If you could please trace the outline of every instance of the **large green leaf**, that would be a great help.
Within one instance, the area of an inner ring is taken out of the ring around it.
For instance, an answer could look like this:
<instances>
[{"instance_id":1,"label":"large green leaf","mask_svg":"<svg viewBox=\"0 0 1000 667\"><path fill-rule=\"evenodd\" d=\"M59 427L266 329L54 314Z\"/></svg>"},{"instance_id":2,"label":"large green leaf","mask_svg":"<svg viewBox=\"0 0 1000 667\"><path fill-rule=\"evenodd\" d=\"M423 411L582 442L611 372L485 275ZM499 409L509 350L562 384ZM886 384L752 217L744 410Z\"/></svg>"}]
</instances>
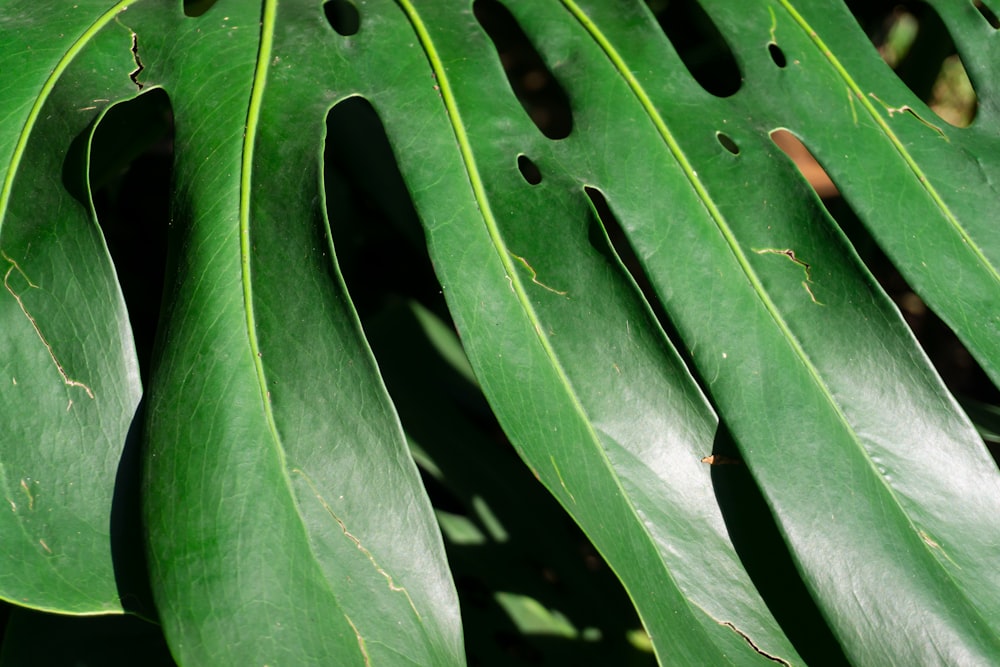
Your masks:
<instances>
[{"instance_id":1,"label":"large green leaf","mask_svg":"<svg viewBox=\"0 0 1000 667\"><path fill-rule=\"evenodd\" d=\"M402 3L428 61L414 64L412 90L399 86L372 97L393 137L420 136L419 144L397 140L403 169L424 219L433 260L480 379L506 430L535 472L586 530L628 588L662 658L671 654L679 662L767 661L755 649L790 660L797 659L740 566L713 498L708 466L700 461L711 452L715 417L666 344L659 328L612 256L579 185L543 168L543 184L533 190L517 171L517 154L539 155L543 143L510 92L496 54L470 15L458 25L446 6ZM441 106L440 91L450 127L413 127L416 105ZM560 49L558 35L545 39L546 48ZM433 75L419 73L429 66Z\"/></svg>"},{"instance_id":2,"label":"large green leaf","mask_svg":"<svg viewBox=\"0 0 1000 667\"><path fill-rule=\"evenodd\" d=\"M509 90L481 32L444 19L435 5L402 3L427 56L437 88L371 95L385 120L424 218L433 257L475 367L505 427L537 474L574 514L619 572L664 658L714 661L705 632L729 624L753 647L780 657L787 648L769 648L768 619L735 607L738 598L716 593L703 573L728 571L704 552L684 552L683 543L706 545L705 496L712 497L707 471L697 464L711 449L710 418L614 261L607 262L582 190L585 183L603 189L764 492L811 591L851 657L859 661L991 661L997 654L996 578L987 555L997 536L1000 496L996 471L972 428L937 379L894 310L808 190L794 184L792 168L775 160L768 133L778 122L755 117L781 71L767 49L769 37L795 15L766 3L717 13L732 36L756 34L757 47L745 35L739 61L765 82L724 101L708 94L691 78L643 7L569 3L508 3L573 100L574 132L562 142L547 142L529 125ZM437 138L414 110L440 90L462 164L440 157L452 137ZM541 184L530 188L515 166L524 153L541 168ZM643 580L658 569L677 581L677 598ZM863 35L846 13L833 28ZM908 640L918 627L935 638L919 645ZM824 87L827 69L815 67L813 86ZM721 131L737 141L735 152L715 138ZM406 95L406 115L395 113ZM900 606L920 611L899 616Z\"/></svg>"},{"instance_id":3,"label":"large green leaf","mask_svg":"<svg viewBox=\"0 0 1000 667\"><path fill-rule=\"evenodd\" d=\"M10 91L39 101L4 128L23 131L5 139L10 170L3 189L5 282L10 298L3 303L11 399L5 400L5 495L12 509L11 565L3 570L9 597L24 605L78 612L120 610L110 555L110 504L119 457L138 398L138 376L123 304L89 204L86 166L88 129L111 104L158 85L170 96L176 127L174 250L160 345L149 395L145 508L153 592L168 640L179 661L199 663L388 661L449 665L463 661L455 596L426 497L332 259L321 201L321 143L329 95L302 101L303 82L321 75L320 63L284 85L267 71L279 49L277 5L253 6L219 8L198 19L185 18L179 5L89 3L70 12L80 23L48 61L30 62L40 75L32 81L13 80ZM19 32L4 67L16 68L45 33ZM327 39L331 32L317 6L306 15ZM4 7L12 28L21 29L27 9ZM303 113L309 130L273 119ZM374 503L368 489L386 490ZM295 169L281 153L295 154Z\"/></svg>"},{"instance_id":4,"label":"large green leaf","mask_svg":"<svg viewBox=\"0 0 1000 667\"><path fill-rule=\"evenodd\" d=\"M47 21L32 20L40 14L36 3L8 2L3 6L0 24L0 91L5 101L0 133L0 264L4 289L0 294L0 358L4 367L0 403L0 483L7 511L0 512L0 535L6 555L0 574L0 597L33 608L79 613L111 612L121 609L112 558L112 499L119 461L141 392L128 318L110 259L94 217L86 176L90 131L106 99L133 96L137 90L127 74L134 68L127 31L118 26L99 31L116 16L105 1L57 9Z\"/></svg>"},{"instance_id":5,"label":"large green leaf","mask_svg":"<svg viewBox=\"0 0 1000 667\"><path fill-rule=\"evenodd\" d=\"M72 613L120 612L126 592L123 537L111 528L125 511L126 435L144 431L143 509L154 599L171 652L188 664L450 664L464 662L456 598L431 510L339 269L346 247L333 244L343 205L324 192L324 133L341 142L374 110L392 146L465 350L491 406L526 464L584 530L624 584L663 664L759 664L848 659L859 664L992 664L1000 660L1000 577L991 563L1000 532L1000 478L979 437L846 237L770 138L781 127L796 133L822 162L874 239L995 380L1000 379L997 237L989 214L997 183L995 109L989 98L996 32L973 4L934 2L981 90L979 118L968 130L946 126L885 66L844 4L825 0L721 0L704 4L741 71L738 90L723 98L704 90L641 0L504 0L568 99L567 137L547 137L524 112L481 17L504 8L487 0L266 1L198 3L201 17L184 16L182 2L8 2L0 6L0 175L2 422L0 477L10 510L0 522L9 556L0 573L0 596L17 604ZM91 136L108 109L154 88L169 101L175 125L171 244L165 299L143 424L134 424L141 391L127 314L92 205L88 177ZM748 484L731 470L752 473L777 530L732 499ZM844 654L820 652L805 626L832 632ZM792 565L760 566L766 554L787 548ZM776 590L801 584L813 600L793 600ZM823 618L801 621L813 601Z\"/></svg>"},{"instance_id":6,"label":"large green leaf","mask_svg":"<svg viewBox=\"0 0 1000 667\"><path fill-rule=\"evenodd\" d=\"M175 213L177 255L150 394L146 506L153 589L168 639L179 661L189 662L328 664L334 662L449 664L463 662L456 603L430 507L332 259L320 198L322 132L331 93L316 96L306 83L335 72L319 59L296 59L287 47L285 25L314 40L331 37L318 9L264 3L263 13L247 4L215 8L171 34L156 27L178 24L177 8L150 4L133 7L128 18L140 40L148 80L160 83L171 97L176 122Z\"/></svg>"},{"instance_id":7,"label":"large green leaf","mask_svg":"<svg viewBox=\"0 0 1000 667\"><path fill-rule=\"evenodd\" d=\"M649 17L597 2L578 5L567 0L564 10L546 4L512 3L525 26L536 26L535 42L548 45L556 39L544 30L568 10L589 39L577 37L563 77L581 109L602 110L618 99L613 122L592 115L578 125L597 142L617 129L623 145L646 147L641 153L621 151L612 159L582 161L572 137L536 160L543 174L568 172L603 189L772 508L807 583L847 651L857 662L989 662L997 657L997 577L987 557L997 538L1000 495L996 470L975 433L917 349L896 312L874 284L824 212L804 188L789 187L789 174L775 163L758 97L770 94L769 78L783 75L766 50L776 8L764 3L714 13L732 34L744 69L745 90L725 100L709 96L690 78ZM718 131L736 139L737 156L715 139ZM934 640L915 644L908 639L918 627ZM573 71L587 72L587 85L572 86ZM824 86L825 68L812 68L816 87ZM558 47L550 46L552 63L560 62ZM568 169L581 162L592 165L590 171ZM650 61L668 65L650 70Z\"/></svg>"}]
</instances>

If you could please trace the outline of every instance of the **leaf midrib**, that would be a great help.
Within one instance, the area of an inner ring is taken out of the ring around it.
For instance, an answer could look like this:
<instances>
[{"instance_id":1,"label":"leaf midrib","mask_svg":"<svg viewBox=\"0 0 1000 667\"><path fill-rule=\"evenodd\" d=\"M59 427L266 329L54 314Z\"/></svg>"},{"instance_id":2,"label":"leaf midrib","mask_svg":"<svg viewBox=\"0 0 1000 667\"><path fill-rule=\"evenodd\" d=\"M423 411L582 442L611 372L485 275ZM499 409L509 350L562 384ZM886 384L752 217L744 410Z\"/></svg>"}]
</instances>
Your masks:
<instances>
[{"instance_id":1,"label":"leaf midrib","mask_svg":"<svg viewBox=\"0 0 1000 667\"><path fill-rule=\"evenodd\" d=\"M660 562L664 565L663 571L686 604L699 610L713 620L719 622L700 605L693 601L677 583L670 571L657 543L639 514L608 457L582 403L543 328L540 319L529 298L523 280L513 261L514 256L503 241L479 172L468 137L451 88L450 79L438 55L432 39L418 13L409 0L396 0L405 12L419 39L434 72L436 81L458 144L468 178L491 240L515 294L530 323L543 350L571 402L573 408L600 456L620 494ZM654 653L659 654L654 641Z\"/></svg>"}]
</instances>

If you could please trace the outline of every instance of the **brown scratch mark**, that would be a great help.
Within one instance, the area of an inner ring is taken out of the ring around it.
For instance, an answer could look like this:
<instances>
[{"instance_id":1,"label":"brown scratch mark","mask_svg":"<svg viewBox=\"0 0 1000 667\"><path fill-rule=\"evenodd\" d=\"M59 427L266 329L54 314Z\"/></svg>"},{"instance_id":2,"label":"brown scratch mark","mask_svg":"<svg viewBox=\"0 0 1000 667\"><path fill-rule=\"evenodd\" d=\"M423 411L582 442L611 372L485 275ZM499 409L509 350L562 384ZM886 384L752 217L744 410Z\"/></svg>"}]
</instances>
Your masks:
<instances>
[{"instance_id":1,"label":"brown scratch mark","mask_svg":"<svg viewBox=\"0 0 1000 667\"><path fill-rule=\"evenodd\" d=\"M523 265L531 274L531 278L532 282L549 291L558 295L564 296L568 295L566 291L561 291L553 288L541 282L537 278L537 273L527 261L526 259L508 250L509 254Z\"/></svg>"},{"instance_id":2,"label":"brown scratch mark","mask_svg":"<svg viewBox=\"0 0 1000 667\"><path fill-rule=\"evenodd\" d=\"M33 511L34 507L34 497L26 480L23 477L20 481L20 485L28 499L28 509Z\"/></svg>"},{"instance_id":3,"label":"brown scratch mark","mask_svg":"<svg viewBox=\"0 0 1000 667\"><path fill-rule=\"evenodd\" d=\"M736 458L723 455L713 455L702 457L701 462L711 466L724 465L741 465L742 461Z\"/></svg>"},{"instance_id":4,"label":"brown scratch mark","mask_svg":"<svg viewBox=\"0 0 1000 667\"><path fill-rule=\"evenodd\" d=\"M576 503L574 495L569 490L566 484L556 463L554 456L550 455L550 460L552 464L560 483L562 487L567 493L572 501Z\"/></svg>"},{"instance_id":5,"label":"brown scratch mark","mask_svg":"<svg viewBox=\"0 0 1000 667\"><path fill-rule=\"evenodd\" d=\"M811 275L811 265L803 260L799 259L793 250L789 249L785 249L766 248L759 250L755 250L755 254L773 254L785 256L795 263L803 267L806 279L801 283L813 302L818 305L825 305L816 298L810 286L812 284Z\"/></svg>"},{"instance_id":6,"label":"brown scratch mark","mask_svg":"<svg viewBox=\"0 0 1000 667\"><path fill-rule=\"evenodd\" d=\"M371 665L370 657L367 651L365 641L358 629L350 617L345 612L344 617L352 628L356 636L360 650L364 659L364 663L367 667Z\"/></svg>"},{"instance_id":7,"label":"brown scratch mark","mask_svg":"<svg viewBox=\"0 0 1000 667\"><path fill-rule=\"evenodd\" d=\"M878 97L873 92L869 92L869 96L882 104L888 113L890 118L896 113L908 113L918 120L922 124L938 133L944 140L950 143L950 139L940 127L926 120L920 115L909 105L904 105L900 107L892 107Z\"/></svg>"},{"instance_id":8,"label":"brown scratch mark","mask_svg":"<svg viewBox=\"0 0 1000 667\"><path fill-rule=\"evenodd\" d=\"M38 542L47 553L51 554L53 553L52 551L47 544L43 539L39 539Z\"/></svg>"},{"instance_id":9,"label":"brown scratch mark","mask_svg":"<svg viewBox=\"0 0 1000 667\"><path fill-rule=\"evenodd\" d=\"M308 475L299 469L293 469L289 472L300 474L309 486L320 503L336 522L346 537L353 542L357 549L364 554L378 573L386 579L389 589L395 592L400 592L405 596L418 619L422 618L406 588L395 583L393 577L379 565L371 552L363 546L360 540L349 531L345 523L336 514L318 490Z\"/></svg>"},{"instance_id":10,"label":"brown scratch mark","mask_svg":"<svg viewBox=\"0 0 1000 667\"><path fill-rule=\"evenodd\" d=\"M923 541L930 547L936 550L955 566L961 568L947 553L943 548L922 529L918 529L918 534Z\"/></svg>"},{"instance_id":11,"label":"brown scratch mark","mask_svg":"<svg viewBox=\"0 0 1000 667\"><path fill-rule=\"evenodd\" d=\"M925 543L934 548L940 549L940 545L935 541L931 538L930 538L928 534L922 530L918 530L918 533Z\"/></svg>"},{"instance_id":12,"label":"brown scratch mark","mask_svg":"<svg viewBox=\"0 0 1000 667\"><path fill-rule=\"evenodd\" d=\"M772 661L785 666L786 667L791 667L790 663L780 658L765 651L756 645L756 643L745 633L730 622L722 622L719 624L731 629L743 638L754 651L766 658Z\"/></svg>"},{"instance_id":13,"label":"brown scratch mark","mask_svg":"<svg viewBox=\"0 0 1000 667\"><path fill-rule=\"evenodd\" d=\"M36 320L27 310L20 295L9 285L9 279L13 271L17 271L25 280L31 289L40 287L33 283L21 268L18 263L7 255L5 251L0 250L0 255L11 264L4 276L4 286L17 302L22 312L29 321L38 337L43 344L62 378L65 385L83 389L91 399L95 398L93 391L85 384L69 377L61 363L56 356L51 346L40 329ZM70 400L67 410L72 406L72 400Z\"/></svg>"}]
</instances>

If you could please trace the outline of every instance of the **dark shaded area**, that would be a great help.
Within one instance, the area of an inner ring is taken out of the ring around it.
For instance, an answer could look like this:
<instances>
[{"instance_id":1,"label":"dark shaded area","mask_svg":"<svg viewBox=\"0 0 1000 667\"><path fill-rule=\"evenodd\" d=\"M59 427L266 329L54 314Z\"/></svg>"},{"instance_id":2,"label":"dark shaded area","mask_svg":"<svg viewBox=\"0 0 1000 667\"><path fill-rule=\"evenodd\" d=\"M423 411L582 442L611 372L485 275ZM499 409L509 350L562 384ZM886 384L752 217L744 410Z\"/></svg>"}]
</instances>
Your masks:
<instances>
[{"instance_id":1,"label":"dark shaded area","mask_svg":"<svg viewBox=\"0 0 1000 667\"><path fill-rule=\"evenodd\" d=\"M775 65L780 68L785 68L787 64L787 59L782 49L776 43L770 43L768 46L768 51Z\"/></svg>"},{"instance_id":2,"label":"dark shaded area","mask_svg":"<svg viewBox=\"0 0 1000 667\"><path fill-rule=\"evenodd\" d=\"M146 667L171 667L175 665L158 626L131 616L108 616L78 617L49 614L26 609L17 609L10 615L9 636L5 638L0 657L1 664L19 667L72 667L118 665L142 665Z\"/></svg>"},{"instance_id":3,"label":"dark shaded area","mask_svg":"<svg viewBox=\"0 0 1000 667\"><path fill-rule=\"evenodd\" d=\"M425 304L441 317L447 317L447 308L426 254L421 227L381 123L368 101L360 97L351 97L335 106L328 114L324 177L331 232L339 266L351 290L352 300L362 320L379 311L393 292L405 286L404 295Z\"/></svg>"},{"instance_id":4,"label":"dark shaded area","mask_svg":"<svg viewBox=\"0 0 1000 667\"><path fill-rule=\"evenodd\" d=\"M351 36L359 32L361 19L360 14L355 4L350 0L328 0L323 6L325 15L332 28L339 34L343 36Z\"/></svg>"},{"instance_id":5,"label":"dark shaded area","mask_svg":"<svg viewBox=\"0 0 1000 667\"><path fill-rule=\"evenodd\" d=\"M568 137L573 128L573 117L567 93L547 66L536 49L508 9L497 0L476 0L472 6L475 16L492 41L513 91L531 120L547 138L556 140Z\"/></svg>"},{"instance_id":6,"label":"dark shaded area","mask_svg":"<svg viewBox=\"0 0 1000 667\"><path fill-rule=\"evenodd\" d=\"M538 185L542 179L542 175L536 164L525 155L519 155L517 159L517 164L520 172L527 183L531 185Z\"/></svg>"},{"instance_id":7,"label":"dark shaded area","mask_svg":"<svg viewBox=\"0 0 1000 667\"><path fill-rule=\"evenodd\" d=\"M973 0L973 4L990 26L995 29L1000 29L1000 20L994 12L980 0Z\"/></svg>"},{"instance_id":8,"label":"dark shaded area","mask_svg":"<svg viewBox=\"0 0 1000 667\"><path fill-rule=\"evenodd\" d=\"M119 598L125 611L153 623L158 623L158 615L151 590L142 519L142 447L145 410L143 401L139 405L130 427L118 467L112 501L110 525L111 555Z\"/></svg>"},{"instance_id":9,"label":"dark shaded area","mask_svg":"<svg viewBox=\"0 0 1000 667\"><path fill-rule=\"evenodd\" d=\"M97 127L93 137L89 178L95 209L119 278L133 331L143 384L147 384L154 342L158 324L166 263L173 153L172 115L169 100L162 90L154 89L134 99L112 107Z\"/></svg>"},{"instance_id":10,"label":"dark shaded area","mask_svg":"<svg viewBox=\"0 0 1000 667\"><path fill-rule=\"evenodd\" d=\"M694 0L645 0L664 33L673 45L684 64L694 78L707 92L718 97L727 97L736 93L741 86L742 75L731 49L714 23L698 2Z\"/></svg>"},{"instance_id":11,"label":"dark shaded area","mask_svg":"<svg viewBox=\"0 0 1000 667\"><path fill-rule=\"evenodd\" d=\"M717 132L716 137L721 146L727 150L730 154L737 155L740 153L740 148L730 136L722 132Z\"/></svg>"},{"instance_id":12,"label":"dark shaded area","mask_svg":"<svg viewBox=\"0 0 1000 667\"><path fill-rule=\"evenodd\" d=\"M219 0L184 0L183 7L185 15L189 17L200 17L210 10Z\"/></svg>"},{"instance_id":13,"label":"dark shaded area","mask_svg":"<svg viewBox=\"0 0 1000 667\"><path fill-rule=\"evenodd\" d=\"M332 239L348 289L361 314L363 325L409 440L417 444L422 478L444 528L446 549L461 603L469 665L654 664L653 655L632 646L626 634L641 627L633 607L617 579L579 529L521 461L503 433L480 390L444 357L417 314L435 317L452 337L454 330L424 245L423 233L379 118L366 100L354 97L337 105L328 115L325 181ZM527 605L566 620L565 634L523 631L506 605Z\"/></svg>"}]
</instances>

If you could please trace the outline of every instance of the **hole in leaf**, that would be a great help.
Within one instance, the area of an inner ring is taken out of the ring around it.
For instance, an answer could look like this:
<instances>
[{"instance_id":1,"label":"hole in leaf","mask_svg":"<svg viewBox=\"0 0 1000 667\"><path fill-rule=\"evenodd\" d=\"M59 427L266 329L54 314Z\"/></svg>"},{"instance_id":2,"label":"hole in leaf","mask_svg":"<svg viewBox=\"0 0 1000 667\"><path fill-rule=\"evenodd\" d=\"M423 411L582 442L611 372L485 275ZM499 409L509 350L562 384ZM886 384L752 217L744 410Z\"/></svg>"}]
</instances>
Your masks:
<instances>
[{"instance_id":1,"label":"hole in leaf","mask_svg":"<svg viewBox=\"0 0 1000 667\"><path fill-rule=\"evenodd\" d=\"M768 46L768 51L771 58L777 67L781 68L785 68L787 64L787 60L783 51L776 43L770 43Z\"/></svg>"},{"instance_id":2,"label":"hole in leaf","mask_svg":"<svg viewBox=\"0 0 1000 667\"><path fill-rule=\"evenodd\" d=\"M825 199L839 195L838 190L825 170L801 141L789 131L782 129L777 129L770 134L772 140L793 162L821 199Z\"/></svg>"},{"instance_id":3,"label":"hole in leaf","mask_svg":"<svg viewBox=\"0 0 1000 667\"><path fill-rule=\"evenodd\" d=\"M734 155L738 155L740 152L740 148L730 136L722 132L717 132L716 137L719 143L729 152Z\"/></svg>"},{"instance_id":4,"label":"hole in leaf","mask_svg":"<svg viewBox=\"0 0 1000 667\"><path fill-rule=\"evenodd\" d=\"M357 33L360 27L360 15L358 9L351 0L330 0L323 4L324 13L327 19L332 28L339 34L343 36L351 36Z\"/></svg>"},{"instance_id":5,"label":"hole in leaf","mask_svg":"<svg viewBox=\"0 0 1000 667\"><path fill-rule=\"evenodd\" d=\"M183 6L184 14L189 17L197 17L201 16L210 10L219 0L184 0Z\"/></svg>"},{"instance_id":6,"label":"hole in leaf","mask_svg":"<svg viewBox=\"0 0 1000 667\"><path fill-rule=\"evenodd\" d=\"M990 25L993 29L1000 29L1000 20L995 13L980 0L974 0L973 4Z\"/></svg>"},{"instance_id":7,"label":"hole in leaf","mask_svg":"<svg viewBox=\"0 0 1000 667\"><path fill-rule=\"evenodd\" d=\"M517 159L517 165L525 181L531 185L537 185L541 182L542 178L541 172L534 162L524 155L519 155Z\"/></svg>"},{"instance_id":8,"label":"hole in leaf","mask_svg":"<svg viewBox=\"0 0 1000 667\"><path fill-rule=\"evenodd\" d=\"M718 97L727 97L737 92L741 84L741 73L732 52L718 29L697 1L691 0L646 0L662 30L673 45L689 72L706 91Z\"/></svg>"},{"instance_id":9,"label":"hole in leaf","mask_svg":"<svg viewBox=\"0 0 1000 667\"><path fill-rule=\"evenodd\" d=\"M924 102L944 121L956 127L967 127L974 120L978 104L977 94L958 53L952 36L934 8L927 3L915 0L904 2L872 2L868 0L848 0L848 6L885 61L918 98ZM904 102L886 101L893 106L900 107Z\"/></svg>"},{"instance_id":10,"label":"hole in leaf","mask_svg":"<svg viewBox=\"0 0 1000 667\"><path fill-rule=\"evenodd\" d=\"M497 0L476 0L472 6L476 18L493 43L504 69L513 92L532 121L547 138L555 140L566 138L572 130L573 119L568 96L509 10Z\"/></svg>"},{"instance_id":11,"label":"hole in leaf","mask_svg":"<svg viewBox=\"0 0 1000 667\"><path fill-rule=\"evenodd\" d=\"M131 100L112 106L96 128L91 146L89 183L97 216L116 269L130 318L142 379L146 384L158 324L167 258L167 241L171 203L171 177L173 161L172 111L169 99L162 89L154 89Z\"/></svg>"}]
</instances>

